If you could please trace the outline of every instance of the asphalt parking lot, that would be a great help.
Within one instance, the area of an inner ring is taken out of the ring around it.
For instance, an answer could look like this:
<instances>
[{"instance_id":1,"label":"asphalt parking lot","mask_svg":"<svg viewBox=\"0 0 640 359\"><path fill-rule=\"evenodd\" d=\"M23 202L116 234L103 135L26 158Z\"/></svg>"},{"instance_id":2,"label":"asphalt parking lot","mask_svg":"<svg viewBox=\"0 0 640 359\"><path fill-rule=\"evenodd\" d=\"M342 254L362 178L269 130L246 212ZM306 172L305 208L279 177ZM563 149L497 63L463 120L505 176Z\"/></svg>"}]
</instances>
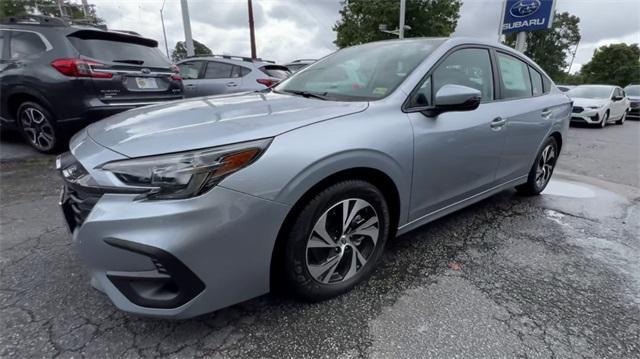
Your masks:
<instances>
[{"instance_id":1,"label":"asphalt parking lot","mask_svg":"<svg viewBox=\"0 0 640 359\"><path fill-rule=\"evenodd\" d=\"M0 357L136 357L295 358L414 358L423 357L640 358L640 122L627 121L624 126L610 126L604 129L571 128L554 178L543 195L533 198L519 197L509 190L392 241L381 265L369 282L336 299L316 304L299 303L281 295L267 295L193 320L179 321L154 320L130 316L115 309L105 296L89 287L87 273L74 253L56 204L60 182L53 169L53 157L28 152L10 135L2 135L0 189L0 250Z\"/></svg>"}]
</instances>

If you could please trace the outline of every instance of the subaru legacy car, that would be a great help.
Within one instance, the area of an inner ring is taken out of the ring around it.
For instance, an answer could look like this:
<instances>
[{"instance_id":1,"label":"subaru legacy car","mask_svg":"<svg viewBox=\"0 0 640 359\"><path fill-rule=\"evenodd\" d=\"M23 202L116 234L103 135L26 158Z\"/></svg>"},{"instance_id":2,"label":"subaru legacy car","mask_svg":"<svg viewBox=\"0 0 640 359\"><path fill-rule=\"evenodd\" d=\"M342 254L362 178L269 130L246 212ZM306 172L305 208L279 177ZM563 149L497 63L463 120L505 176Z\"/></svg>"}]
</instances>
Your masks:
<instances>
[{"instance_id":1,"label":"subaru legacy car","mask_svg":"<svg viewBox=\"0 0 640 359\"><path fill-rule=\"evenodd\" d=\"M630 119L640 119L640 85L631 84L625 87L624 90L629 99L630 103L629 111L627 115Z\"/></svg>"},{"instance_id":2,"label":"subaru legacy car","mask_svg":"<svg viewBox=\"0 0 640 359\"><path fill-rule=\"evenodd\" d=\"M533 61L505 46L468 39L450 39L416 39L375 42L341 50L313 64L272 88L256 92L195 98L132 110L93 124L72 138L69 152L58 157L57 166L65 182L60 204L79 253L90 269L92 286L105 293L118 308L134 314L168 318L186 318L209 312L267 293L277 283L299 298L313 302L337 296L366 280L374 271L390 239L508 188L526 195L538 195L548 184L567 135L572 103ZM357 73L358 86L334 86L325 80L337 67Z\"/></svg>"},{"instance_id":3,"label":"subaru legacy car","mask_svg":"<svg viewBox=\"0 0 640 359\"><path fill-rule=\"evenodd\" d=\"M570 90L566 93L574 102L572 117L571 122L583 124L596 125L603 129L608 123L615 123L619 125L623 125L626 119L629 108L629 101L623 89L617 86L607 85L581 85Z\"/></svg>"}]
</instances>

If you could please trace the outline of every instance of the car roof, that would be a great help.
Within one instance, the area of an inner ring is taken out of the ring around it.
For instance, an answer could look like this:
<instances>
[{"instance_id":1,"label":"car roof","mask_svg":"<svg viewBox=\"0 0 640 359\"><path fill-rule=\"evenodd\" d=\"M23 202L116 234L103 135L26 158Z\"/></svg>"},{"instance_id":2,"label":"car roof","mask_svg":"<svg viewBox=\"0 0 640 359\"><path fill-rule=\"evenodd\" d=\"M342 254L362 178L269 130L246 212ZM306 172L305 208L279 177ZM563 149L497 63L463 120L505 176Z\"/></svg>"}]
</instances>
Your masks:
<instances>
[{"instance_id":1,"label":"car roof","mask_svg":"<svg viewBox=\"0 0 640 359\"><path fill-rule=\"evenodd\" d=\"M272 65L276 65L274 62L260 59L253 59L245 57L236 56L228 55L209 55L205 56L196 56L188 57L179 61L178 64L186 61L201 60L210 61L214 61L249 67L252 65L256 67L268 66Z\"/></svg>"}]
</instances>

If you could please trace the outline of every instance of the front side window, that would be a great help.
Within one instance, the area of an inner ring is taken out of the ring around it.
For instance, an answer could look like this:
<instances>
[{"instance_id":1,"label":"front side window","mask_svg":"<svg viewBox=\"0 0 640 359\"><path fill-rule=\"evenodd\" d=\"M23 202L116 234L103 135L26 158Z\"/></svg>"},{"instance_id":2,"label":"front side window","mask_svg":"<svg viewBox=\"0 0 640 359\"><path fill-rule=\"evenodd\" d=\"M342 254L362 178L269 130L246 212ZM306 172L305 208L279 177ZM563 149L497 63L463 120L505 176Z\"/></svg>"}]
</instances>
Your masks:
<instances>
[{"instance_id":1,"label":"front side window","mask_svg":"<svg viewBox=\"0 0 640 359\"><path fill-rule=\"evenodd\" d=\"M203 67L205 63L204 61L190 61L184 62L179 64L180 75L183 79L187 80L194 79L198 79Z\"/></svg>"},{"instance_id":2,"label":"front side window","mask_svg":"<svg viewBox=\"0 0 640 359\"><path fill-rule=\"evenodd\" d=\"M542 77L539 72L534 69L531 67L529 67L531 79L533 95L536 96L543 94L543 81Z\"/></svg>"},{"instance_id":3,"label":"front side window","mask_svg":"<svg viewBox=\"0 0 640 359\"><path fill-rule=\"evenodd\" d=\"M17 31L13 31L10 46L10 55L12 59L17 59L39 54L46 51L46 46L38 34L31 32Z\"/></svg>"},{"instance_id":4,"label":"front side window","mask_svg":"<svg viewBox=\"0 0 640 359\"><path fill-rule=\"evenodd\" d=\"M501 53L497 53L497 58L502 81L502 97L506 99L530 97L532 94L531 82L528 67L528 65L512 56Z\"/></svg>"},{"instance_id":5,"label":"front side window","mask_svg":"<svg viewBox=\"0 0 640 359\"><path fill-rule=\"evenodd\" d=\"M207 79L214 79L231 78L231 72L233 65L225 63L216 62L210 61L207 66L204 78Z\"/></svg>"},{"instance_id":6,"label":"front side window","mask_svg":"<svg viewBox=\"0 0 640 359\"><path fill-rule=\"evenodd\" d=\"M481 91L482 101L490 101L494 99L493 92L493 77L490 58L489 51L485 49L468 48L459 50L448 56L436 69L432 74L433 80L433 95L437 94L439 89L446 84L452 84L466 86Z\"/></svg>"},{"instance_id":7,"label":"front side window","mask_svg":"<svg viewBox=\"0 0 640 359\"><path fill-rule=\"evenodd\" d=\"M326 100L364 101L375 100L385 97L394 91L425 58L444 41L437 39L427 40L407 40L400 42L384 42L370 43L343 49L311 65L303 71L296 73L275 87L275 92L294 93L312 93L323 96Z\"/></svg>"}]
</instances>

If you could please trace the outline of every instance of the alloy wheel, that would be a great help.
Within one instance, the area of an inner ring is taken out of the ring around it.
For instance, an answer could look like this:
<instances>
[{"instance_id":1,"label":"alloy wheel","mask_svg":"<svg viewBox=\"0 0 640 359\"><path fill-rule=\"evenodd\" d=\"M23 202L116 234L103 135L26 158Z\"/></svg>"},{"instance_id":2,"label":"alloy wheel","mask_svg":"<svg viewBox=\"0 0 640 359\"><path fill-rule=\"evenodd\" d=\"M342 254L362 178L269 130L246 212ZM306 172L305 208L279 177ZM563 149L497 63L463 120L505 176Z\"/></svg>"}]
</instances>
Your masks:
<instances>
[{"instance_id":1,"label":"alloy wheel","mask_svg":"<svg viewBox=\"0 0 640 359\"><path fill-rule=\"evenodd\" d=\"M539 188L543 188L547 183L551 177L554 167L556 154L555 153L555 148L551 143L545 147L538 161L536 173L536 184Z\"/></svg>"},{"instance_id":2,"label":"alloy wheel","mask_svg":"<svg viewBox=\"0 0 640 359\"><path fill-rule=\"evenodd\" d=\"M607 124L609 118L609 114L607 111L603 117L603 118L600 125L601 125L601 128L605 128Z\"/></svg>"},{"instance_id":3,"label":"alloy wheel","mask_svg":"<svg viewBox=\"0 0 640 359\"><path fill-rule=\"evenodd\" d=\"M26 137L31 143L35 147L40 150L45 151L51 150L55 144L55 131L48 118L39 110L33 107L28 107L22 111L20 118L22 130Z\"/></svg>"},{"instance_id":4,"label":"alloy wheel","mask_svg":"<svg viewBox=\"0 0 640 359\"><path fill-rule=\"evenodd\" d=\"M339 202L324 212L316 222L308 239L306 249L306 263L308 271L315 280L321 283L330 284L342 282L351 278L365 266L375 251L380 233L380 227L378 215L372 205L363 199L351 198Z\"/></svg>"}]
</instances>

